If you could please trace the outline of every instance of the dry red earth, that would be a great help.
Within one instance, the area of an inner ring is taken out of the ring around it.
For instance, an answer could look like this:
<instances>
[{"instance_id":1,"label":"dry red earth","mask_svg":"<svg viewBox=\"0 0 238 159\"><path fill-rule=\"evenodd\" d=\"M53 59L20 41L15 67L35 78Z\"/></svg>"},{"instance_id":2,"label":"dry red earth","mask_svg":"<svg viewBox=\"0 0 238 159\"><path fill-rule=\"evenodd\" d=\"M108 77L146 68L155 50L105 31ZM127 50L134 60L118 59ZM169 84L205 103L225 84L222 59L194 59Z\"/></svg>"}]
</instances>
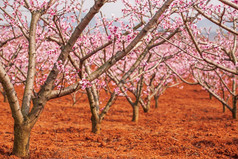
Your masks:
<instances>
[{"instance_id":1,"label":"dry red earth","mask_svg":"<svg viewBox=\"0 0 238 159\"><path fill-rule=\"evenodd\" d=\"M90 112L86 97L72 107L71 96L69 96L51 101L46 106L39 120L34 127L31 134L31 140L30 144L31 158L63 158L140 158L204 158L238 158L238 121L232 119L229 111L222 113L222 105L214 99L210 100L208 93L202 90L197 86L190 86L186 85L184 89L174 88L170 88L159 98L159 109L153 108L153 102L151 112L145 113L141 110L138 124L131 122L132 114L132 109L124 98L120 98L113 106L109 114L102 123L102 131L100 135L91 134ZM17 158L13 156L9 156L12 150L13 138L13 121L8 104L2 102L3 99L1 95L0 100L0 158Z\"/></svg>"}]
</instances>

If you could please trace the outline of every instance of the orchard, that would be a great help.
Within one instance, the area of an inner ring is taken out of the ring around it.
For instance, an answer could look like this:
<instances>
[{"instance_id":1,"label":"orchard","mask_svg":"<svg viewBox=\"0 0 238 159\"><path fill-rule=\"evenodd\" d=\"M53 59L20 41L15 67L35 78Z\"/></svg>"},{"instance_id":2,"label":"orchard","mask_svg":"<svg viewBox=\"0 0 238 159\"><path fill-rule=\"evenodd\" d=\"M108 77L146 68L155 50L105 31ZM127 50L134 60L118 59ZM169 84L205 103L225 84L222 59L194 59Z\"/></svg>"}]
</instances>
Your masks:
<instances>
[{"instance_id":1,"label":"orchard","mask_svg":"<svg viewBox=\"0 0 238 159\"><path fill-rule=\"evenodd\" d=\"M181 92L186 84L207 92L207 96L220 103L220 110L229 111L230 116L225 116L237 124L238 48L238 0L121 0L123 6L121 10L122 16L116 16L107 17L101 10L107 4L116 4L117 0L95 0L93 5L88 9L84 9L85 0L17 0L13 1L1 0L0 5L0 73L1 93L8 104L14 121L13 140L12 155L19 157L29 157L31 144L30 138L32 131L47 107L54 110L54 106L48 103L65 98L71 95L73 99L73 105L81 104L87 98L87 104L84 109L90 109L91 127L92 134L99 135L103 132L104 118L110 119L110 111L121 99L125 99L131 114L132 123L140 124L140 106L146 114L152 114L159 110L160 97L168 90L179 87ZM207 27L208 22L213 25Z\"/></svg>"}]
</instances>

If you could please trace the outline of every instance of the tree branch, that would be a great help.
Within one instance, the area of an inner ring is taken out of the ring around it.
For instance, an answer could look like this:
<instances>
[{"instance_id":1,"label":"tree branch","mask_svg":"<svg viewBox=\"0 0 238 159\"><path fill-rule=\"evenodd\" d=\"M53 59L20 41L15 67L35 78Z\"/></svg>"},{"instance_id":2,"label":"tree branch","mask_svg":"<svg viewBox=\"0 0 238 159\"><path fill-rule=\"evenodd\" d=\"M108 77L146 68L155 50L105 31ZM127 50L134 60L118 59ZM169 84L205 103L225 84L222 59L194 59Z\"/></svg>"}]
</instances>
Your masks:
<instances>
[{"instance_id":1,"label":"tree branch","mask_svg":"<svg viewBox=\"0 0 238 159\"><path fill-rule=\"evenodd\" d=\"M94 80L116 63L116 62L120 60L130 52L141 40L143 38L153 29L155 28L155 27L159 22L159 17L163 14L173 1L174 0L167 0L163 5L156 13L152 18L145 26L136 37L123 51L119 51L105 63L95 71L91 74L89 75L87 79L90 81Z\"/></svg>"},{"instance_id":2,"label":"tree branch","mask_svg":"<svg viewBox=\"0 0 238 159\"><path fill-rule=\"evenodd\" d=\"M196 6L193 7L199 12L199 13L212 22L221 27L229 32L233 33L234 34L238 35L238 32L235 30L228 27L216 20L204 13L204 11L203 11Z\"/></svg>"},{"instance_id":3,"label":"tree branch","mask_svg":"<svg viewBox=\"0 0 238 159\"><path fill-rule=\"evenodd\" d=\"M23 97L22 106L22 110L23 116L24 116L28 115L30 108L31 100L34 84L35 76L36 58L36 32L38 20L40 19L41 13L37 11L33 11L35 12L32 12L32 18L30 26L29 39L29 54L28 69L26 83Z\"/></svg>"},{"instance_id":4,"label":"tree branch","mask_svg":"<svg viewBox=\"0 0 238 159\"><path fill-rule=\"evenodd\" d=\"M10 106L14 120L17 123L22 123L24 120L20 107L20 105L13 85L9 77L5 71L1 63L0 64L0 81L2 84L3 88L6 93Z\"/></svg>"},{"instance_id":5,"label":"tree branch","mask_svg":"<svg viewBox=\"0 0 238 159\"><path fill-rule=\"evenodd\" d=\"M237 10L238 10L238 5L229 1L230 0L218 0L221 2L232 7Z\"/></svg>"}]
</instances>

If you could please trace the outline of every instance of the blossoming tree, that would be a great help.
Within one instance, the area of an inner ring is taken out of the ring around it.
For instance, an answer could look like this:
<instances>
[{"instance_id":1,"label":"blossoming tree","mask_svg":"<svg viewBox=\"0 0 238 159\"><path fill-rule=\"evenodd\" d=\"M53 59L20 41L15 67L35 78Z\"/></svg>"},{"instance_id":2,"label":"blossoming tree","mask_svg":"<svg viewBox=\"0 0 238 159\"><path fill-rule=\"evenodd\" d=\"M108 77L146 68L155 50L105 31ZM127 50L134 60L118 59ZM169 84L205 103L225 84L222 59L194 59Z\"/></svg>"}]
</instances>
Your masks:
<instances>
[{"instance_id":1,"label":"blossoming tree","mask_svg":"<svg viewBox=\"0 0 238 159\"><path fill-rule=\"evenodd\" d=\"M194 83L191 83L185 80L179 72L182 67L177 67L167 64L172 71L181 79L187 83L192 84L199 84L222 103L224 108L227 107L231 112L234 119L238 118L237 117L237 57L238 53L237 48L237 38L238 34L237 29L237 17L238 13L237 6L237 2L225 1L221 1L226 5L219 5L209 4L208 6L206 2L197 3L193 5L194 11L196 13L189 12L185 15L183 12L181 15L181 19L185 25L185 29L183 35L188 35L187 38L181 39L180 40L183 44L180 45L179 49L184 51L183 57L188 59L186 60L190 62L181 61L186 68L183 70L187 70L193 78ZM205 28L205 33L201 29L197 28L196 24L191 23L190 18L194 16L190 14L195 14L199 16L203 17L209 20L220 28L216 31L215 39L211 40L211 35L210 31Z\"/></svg>"},{"instance_id":2,"label":"blossoming tree","mask_svg":"<svg viewBox=\"0 0 238 159\"><path fill-rule=\"evenodd\" d=\"M83 87L97 78L105 72L117 62L127 55L151 30L155 29L163 14L174 0L168 0L162 3L163 4L155 13L143 28L126 46L108 58L101 66L96 68L93 72L82 73L82 68L74 69L77 67L72 67L75 61L73 57L77 56L77 51L86 43L91 41L86 33L82 34L85 29L93 18L104 4L111 2L106 0L96 0L94 4L81 21L79 14L82 13L81 6L83 1L59 1L51 0L47 1L19 0L13 2L4 0L0 7L1 13L1 21L5 24L1 26L7 36L14 39L1 47L2 57L0 68L0 81L7 96L14 120L14 137L13 154L20 157L26 157L29 153L29 148L30 134L31 130L37 121L46 103L51 99L61 97L69 94ZM15 90L14 84L22 83L24 86L24 93L21 107L20 102ZM80 62L79 66L95 53L89 53L80 55ZM90 102L92 114L98 114L99 110L95 104ZM98 46L94 52L100 51L106 45ZM92 87L88 87L89 94L93 94ZM71 15L73 10L78 16ZM3 40L7 40L9 38L2 36ZM75 25L76 21L79 24Z\"/></svg>"},{"instance_id":3,"label":"blossoming tree","mask_svg":"<svg viewBox=\"0 0 238 159\"><path fill-rule=\"evenodd\" d=\"M227 5L212 6L209 1L198 0L194 1L172 0L143 0L132 3L128 0L121 0L125 5L123 18L105 19L102 14L96 19L92 20L105 3L109 3L116 0L96 0L90 10L82 10L83 0L79 1L51 0L21 0L11 1L3 0L0 6L1 35L0 52L0 81L7 96L14 121L14 137L13 154L22 158L29 154L30 133L48 101L57 98L73 93L81 89L86 90L88 96L92 117L92 130L96 133L100 133L100 124L119 92L119 88L133 106L134 112L138 112L138 105L139 101L147 109L141 97L150 94L149 89L155 92L161 83L160 79L165 76L163 83L173 82L170 77L176 74L181 79L185 81L182 77L186 77L190 74L195 75L194 80L205 88L211 84L204 86L205 78L195 78L200 76L207 77L206 71L210 76L215 69L218 79L227 91L232 92L236 98L235 87L232 91L222 83L229 84L224 76L237 76L237 15L237 1L218 0ZM204 36L195 25L202 17L206 18L223 29L218 34L219 40L214 42ZM106 105L100 110L99 92L100 86L105 87L109 78L115 84ZM14 85L22 84L24 91L22 103L16 92ZM136 97L136 102L131 101L127 95L126 89L131 91ZM149 88L143 91L143 81ZM128 22L123 21L126 16ZM226 44L222 48L220 44ZM232 79L236 81L237 77Z\"/></svg>"}]
</instances>

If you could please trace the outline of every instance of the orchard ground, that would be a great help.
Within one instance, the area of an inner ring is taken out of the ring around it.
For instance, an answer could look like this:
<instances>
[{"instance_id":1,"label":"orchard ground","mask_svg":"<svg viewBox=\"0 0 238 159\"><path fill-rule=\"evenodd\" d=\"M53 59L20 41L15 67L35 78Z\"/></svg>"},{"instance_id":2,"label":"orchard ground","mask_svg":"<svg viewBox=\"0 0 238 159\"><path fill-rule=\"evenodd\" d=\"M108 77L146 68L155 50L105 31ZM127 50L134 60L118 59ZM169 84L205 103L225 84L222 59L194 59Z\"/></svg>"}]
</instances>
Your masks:
<instances>
[{"instance_id":1,"label":"orchard ground","mask_svg":"<svg viewBox=\"0 0 238 159\"><path fill-rule=\"evenodd\" d=\"M233 119L230 112L222 113L222 105L215 99L210 100L208 93L197 86L184 85L184 89L179 89L178 87L170 88L159 98L159 108L155 109L152 102L152 107L149 113L143 113L142 109L140 110L139 123L137 124L131 122L132 116L132 108L123 97L117 100L103 122L101 134L97 135L91 133L90 111L86 96L83 97L76 105L72 106L71 96L69 96L48 102L39 120L36 124L32 131L30 144L31 158L76 158L167 158L229 158L238 158L238 121ZM0 158L17 158L13 156L9 156L12 150L13 140L13 120L11 116L10 108L7 103L3 103L3 98L1 95L0 100Z\"/></svg>"}]
</instances>

